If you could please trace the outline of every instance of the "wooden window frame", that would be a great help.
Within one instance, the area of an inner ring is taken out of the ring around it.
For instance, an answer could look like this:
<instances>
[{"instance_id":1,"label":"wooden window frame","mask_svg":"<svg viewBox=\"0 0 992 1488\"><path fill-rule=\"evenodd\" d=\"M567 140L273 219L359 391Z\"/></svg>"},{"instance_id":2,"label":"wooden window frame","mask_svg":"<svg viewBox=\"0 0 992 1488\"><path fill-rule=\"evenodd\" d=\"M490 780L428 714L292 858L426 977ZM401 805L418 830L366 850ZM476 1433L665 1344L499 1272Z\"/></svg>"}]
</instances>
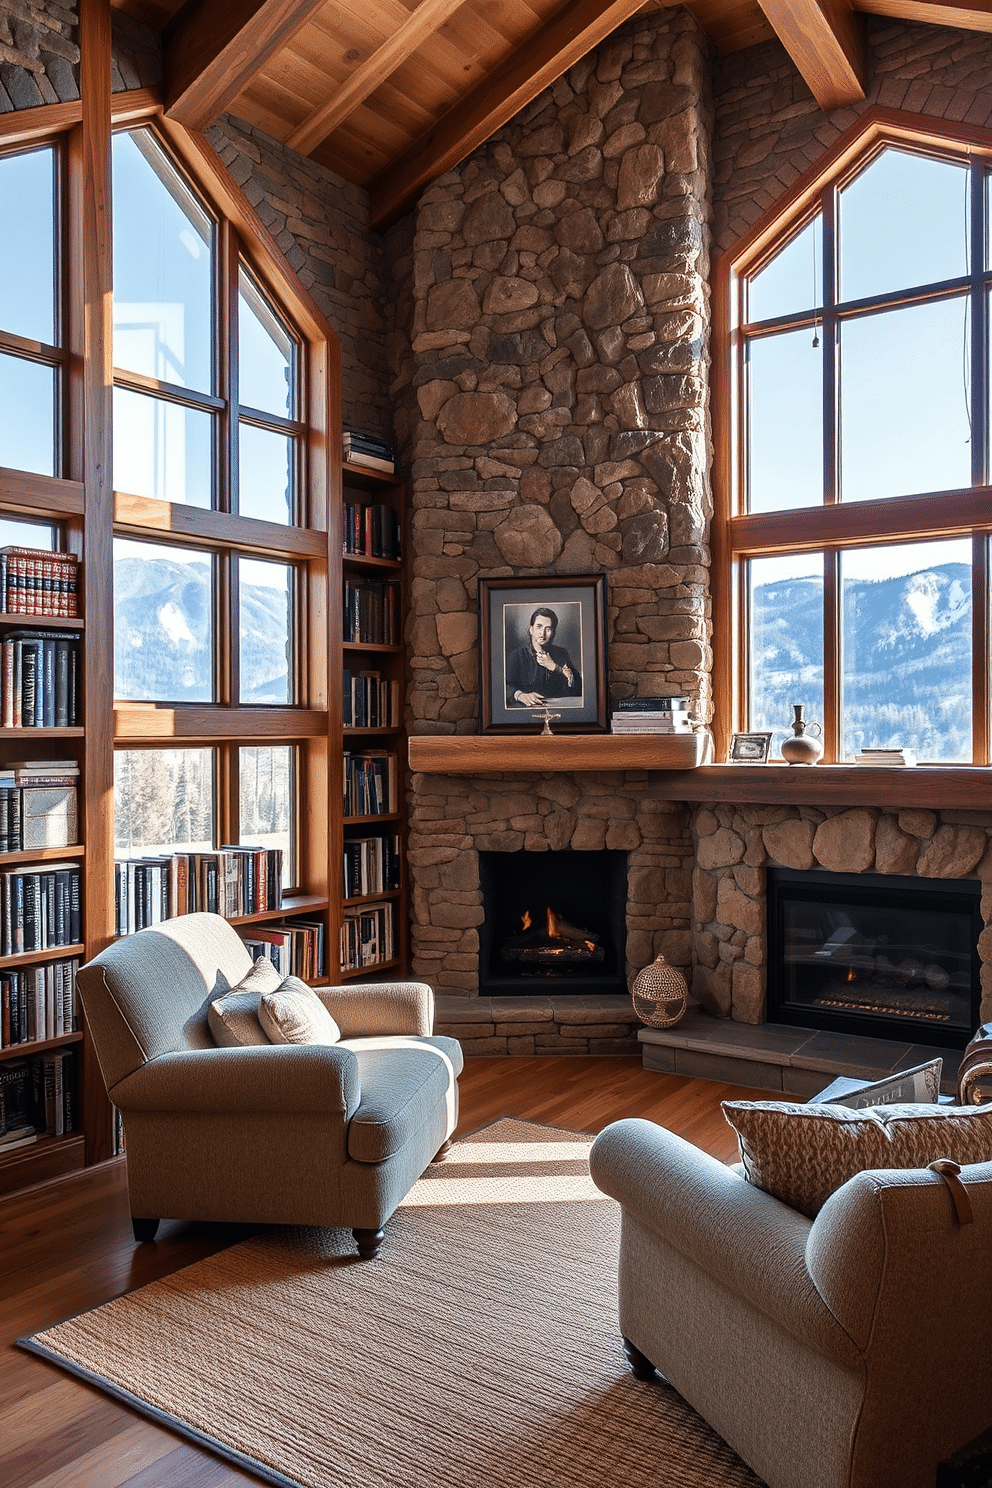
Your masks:
<instances>
[{"instance_id":1,"label":"wooden window frame","mask_svg":"<svg viewBox=\"0 0 992 1488\"><path fill-rule=\"evenodd\" d=\"M838 760L841 677L838 555L847 548L966 536L972 540L972 635L973 765L992 764L990 729L990 665L989 567L992 544L992 498L987 461L990 438L973 439L971 487L845 504L837 501L832 429L825 430L823 506L750 515L744 512L743 349L752 329L745 319L745 282L833 199L833 194L889 145L940 158L992 164L992 132L967 126L944 124L880 108L860 119L746 236L717 260L714 267L713 373L714 461L714 729L718 759L724 758L732 734L745 728L748 714L744 564L751 558L820 550L824 555L824 725L826 762ZM948 296L969 287L973 296L972 379L985 418L989 408L989 370L986 363L988 291L977 306L978 283L987 284L990 270L973 262L968 279L928 286L914 295L886 295L851 303L857 311ZM820 326L825 346L830 343L836 315L830 303L832 287L824 286L824 311L754 323L767 333L779 324ZM977 191L972 192L971 213L981 210ZM974 316L984 332L979 343Z\"/></svg>"}]
</instances>

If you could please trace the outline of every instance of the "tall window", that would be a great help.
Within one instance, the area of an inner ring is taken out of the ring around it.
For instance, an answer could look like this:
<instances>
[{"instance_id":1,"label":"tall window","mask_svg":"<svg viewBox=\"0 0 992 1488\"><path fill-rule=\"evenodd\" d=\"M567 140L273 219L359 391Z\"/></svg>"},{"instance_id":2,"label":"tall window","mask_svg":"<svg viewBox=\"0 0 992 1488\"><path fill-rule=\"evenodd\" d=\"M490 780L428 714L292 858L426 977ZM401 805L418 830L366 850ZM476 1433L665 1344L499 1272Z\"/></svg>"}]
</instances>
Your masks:
<instances>
[{"instance_id":1,"label":"tall window","mask_svg":"<svg viewBox=\"0 0 992 1488\"><path fill-rule=\"evenodd\" d=\"M881 141L876 136L861 158L821 180L784 218L782 229L736 262L733 350L736 445L729 539L739 637L735 726L771 730L776 754L797 701L824 725L828 760L851 760L860 749L902 745L927 763L989 763L989 547L991 530L989 361L992 282L989 155Z\"/></svg>"},{"instance_id":2,"label":"tall window","mask_svg":"<svg viewBox=\"0 0 992 1488\"><path fill-rule=\"evenodd\" d=\"M59 223L61 153L54 145L0 156L0 201L18 206L4 213L4 228L0 238L0 465L45 476L62 476L62 369L64 360L61 305L60 256L56 251Z\"/></svg>"},{"instance_id":3,"label":"tall window","mask_svg":"<svg viewBox=\"0 0 992 1488\"><path fill-rule=\"evenodd\" d=\"M304 701L299 638L306 592L294 529L306 522L307 425L301 420L304 343L249 262L235 227L200 194L150 128L121 131L114 136L114 485L131 519L119 530L114 549L115 694L119 702L119 736L127 737L129 705L184 709L189 734L212 737L211 748L119 748L115 790L118 852L186 850L190 842L265 844L283 849L285 884L300 882L295 862L297 743L244 748L238 708L290 709ZM292 720L271 728L257 722L247 732L290 736ZM177 520L168 512L193 507Z\"/></svg>"}]
</instances>

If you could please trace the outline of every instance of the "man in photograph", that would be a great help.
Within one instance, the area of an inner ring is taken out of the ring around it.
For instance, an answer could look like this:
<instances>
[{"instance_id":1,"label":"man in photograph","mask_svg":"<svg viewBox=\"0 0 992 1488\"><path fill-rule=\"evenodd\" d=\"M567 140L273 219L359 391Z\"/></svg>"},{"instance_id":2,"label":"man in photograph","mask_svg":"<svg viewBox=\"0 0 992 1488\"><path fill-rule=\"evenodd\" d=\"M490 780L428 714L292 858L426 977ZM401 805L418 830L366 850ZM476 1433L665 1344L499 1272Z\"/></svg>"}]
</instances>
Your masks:
<instances>
[{"instance_id":1,"label":"man in photograph","mask_svg":"<svg viewBox=\"0 0 992 1488\"><path fill-rule=\"evenodd\" d=\"M506 707L542 707L549 701L567 698L578 699L582 693L582 679L566 648L553 644L559 621L557 613L552 609L542 606L533 611L528 625L526 642L509 653L506 665Z\"/></svg>"}]
</instances>

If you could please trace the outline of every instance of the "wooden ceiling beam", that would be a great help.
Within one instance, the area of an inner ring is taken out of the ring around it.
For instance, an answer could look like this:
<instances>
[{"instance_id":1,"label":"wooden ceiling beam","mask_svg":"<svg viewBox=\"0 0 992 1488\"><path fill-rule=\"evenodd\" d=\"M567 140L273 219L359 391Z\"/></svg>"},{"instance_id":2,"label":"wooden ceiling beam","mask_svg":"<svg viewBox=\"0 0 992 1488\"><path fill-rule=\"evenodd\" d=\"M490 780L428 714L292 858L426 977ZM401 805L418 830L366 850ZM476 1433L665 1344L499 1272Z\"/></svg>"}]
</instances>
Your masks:
<instances>
[{"instance_id":1,"label":"wooden ceiling beam","mask_svg":"<svg viewBox=\"0 0 992 1488\"><path fill-rule=\"evenodd\" d=\"M848 0L759 0L762 10L824 112L863 100L865 96L865 47L863 21L852 10Z\"/></svg>"},{"instance_id":2,"label":"wooden ceiling beam","mask_svg":"<svg viewBox=\"0 0 992 1488\"><path fill-rule=\"evenodd\" d=\"M426 184L456 165L573 65L643 6L645 0L570 0L538 34L523 43L465 98L455 105L399 158L369 183L370 225L376 230L384 229L410 208Z\"/></svg>"},{"instance_id":3,"label":"wooden ceiling beam","mask_svg":"<svg viewBox=\"0 0 992 1488\"><path fill-rule=\"evenodd\" d=\"M436 31L463 4L465 0L420 0L420 4L391 36L365 60L328 101L319 107L293 131L286 141L287 146L307 156Z\"/></svg>"},{"instance_id":4,"label":"wooden ceiling beam","mask_svg":"<svg viewBox=\"0 0 992 1488\"><path fill-rule=\"evenodd\" d=\"M224 111L262 68L322 5L324 0L191 0L179 11L166 33L164 52L166 115L188 129L202 131Z\"/></svg>"}]
</instances>

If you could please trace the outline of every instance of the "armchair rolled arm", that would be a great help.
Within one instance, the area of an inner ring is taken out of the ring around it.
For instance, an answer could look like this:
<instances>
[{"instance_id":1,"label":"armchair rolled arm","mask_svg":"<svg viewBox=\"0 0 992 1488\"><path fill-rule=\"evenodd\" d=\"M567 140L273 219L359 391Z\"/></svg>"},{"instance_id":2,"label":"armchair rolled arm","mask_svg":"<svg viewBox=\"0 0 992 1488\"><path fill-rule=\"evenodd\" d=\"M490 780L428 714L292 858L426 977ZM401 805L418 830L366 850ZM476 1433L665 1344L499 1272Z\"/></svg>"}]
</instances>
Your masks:
<instances>
[{"instance_id":1,"label":"armchair rolled arm","mask_svg":"<svg viewBox=\"0 0 992 1488\"><path fill-rule=\"evenodd\" d=\"M410 981L395 982L353 983L341 986L315 988L322 1001L338 1024L343 1038L393 1034L428 1035L433 1032L434 994L429 984Z\"/></svg>"},{"instance_id":2,"label":"armchair rolled arm","mask_svg":"<svg viewBox=\"0 0 992 1488\"><path fill-rule=\"evenodd\" d=\"M109 1091L110 1097L123 1112L180 1110L195 1114L245 1112L339 1114L348 1120L361 1103L360 1065L351 1051L328 1044L255 1046L191 1050L166 1054L144 1064Z\"/></svg>"},{"instance_id":3,"label":"armchair rolled arm","mask_svg":"<svg viewBox=\"0 0 992 1488\"><path fill-rule=\"evenodd\" d=\"M629 1119L612 1124L597 1137L589 1157L593 1182L668 1244L688 1257L694 1264L776 1320L797 1337L831 1353L851 1354L851 1345L819 1295L806 1267L805 1252L811 1221L743 1179L731 1169L664 1128L645 1120Z\"/></svg>"}]
</instances>

